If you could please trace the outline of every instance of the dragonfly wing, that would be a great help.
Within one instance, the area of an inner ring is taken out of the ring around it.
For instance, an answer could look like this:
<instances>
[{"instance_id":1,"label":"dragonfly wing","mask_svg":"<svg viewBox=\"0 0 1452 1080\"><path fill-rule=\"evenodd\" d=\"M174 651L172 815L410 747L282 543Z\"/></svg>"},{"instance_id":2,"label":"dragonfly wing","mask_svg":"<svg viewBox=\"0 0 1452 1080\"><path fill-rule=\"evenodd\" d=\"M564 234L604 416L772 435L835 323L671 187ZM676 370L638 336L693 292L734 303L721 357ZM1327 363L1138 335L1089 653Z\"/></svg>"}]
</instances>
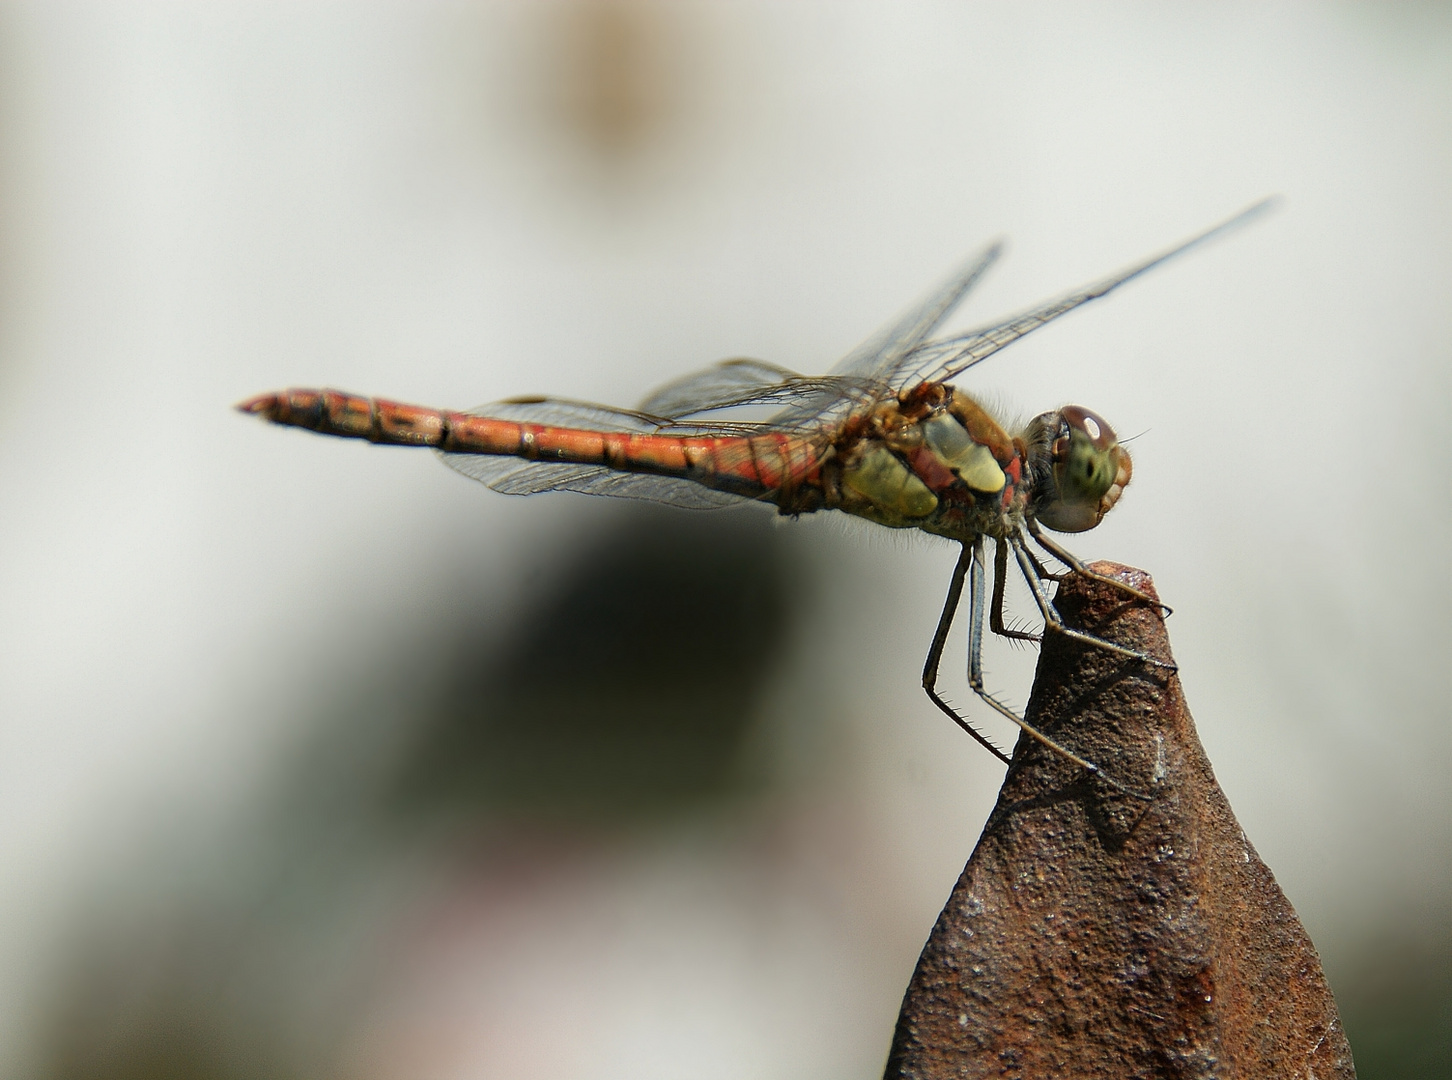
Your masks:
<instances>
[{"instance_id":1,"label":"dragonfly wing","mask_svg":"<svg viewBox=\"0 0 1452 1080\"><path fill-rule=\"evenodd\" d=\"M779 427L833 426L861 408L895 392L892 376L973 288L1000 255L1003 245L994 242L976 254L917 304L854 349L832 369L823 386L801 394L770 420Z\"/></svg>"},{"instance_id":2,"label":"dragonfly wing","mask_svg":"<svg viewBox=\"0 0 1452 1080\"><path fill-rule=\"evenodd\" d=\"M525 495L548 491L571 491L594 495L650 501L688 509L715 509L748 501L742 497L713 490L684 479L617 472L606 467L522 460L518 458L446 453L439 455L449 467L504 494Z\"/></svg>"},{"instance_id":3,"label":"dragonfly wing","mask_svg":"<svg viewBox=\"0 0 1452 1080\"><path fill-rule=\"evenodd\" d=\"M598 431L655 433L667 425L665 419L636 410L629 410L559 398L535 397L521 397L492 403L466 410L469 415L563 427L580 428Z\"/></svg>"},{"instance_id":4,"label":"dragonfly wing","mask_svg":"<svg viewBox=\"0 0 1452 1080\"><path fill-rule=\"evenodd\" d=\"M788 408L766 423L747 425L756 430L782 430L799 425L784 423L782 418L797 415L809 416L816 412L799 409L803 402L817 401L877 399L877 384L863 379L834 375L804 376L777 365L755 360L733 359L666 385L649 396L639 407L641 412L657 416L675 426L692 423L690 418L727 410L765 407ZM716 431L715 424L707 420L706 425Z\"/></svg>"},{"instance_id":5,"label":"dragonfly wing","mask_svg":"<svg viewBox=\"0 0 1452 1080\"><path fill-rule=\"evenodd\" d=\"M736 358L723 361L713 366L672 381L652 392L638 407L641 412L665 418L678 418L735 406L805 378L800 374L775 364L747 358Z\"/></svg>"},{"instance_id":6,"label":"dragonfly wing","mask_svg":"<svg viewBox=\"0 0 1452 1080\"><path fill-rule=\"evenodd\" d=\"M831 374L885 381L888 374L935 330L977 283L1000 255L1003 245L995 242L976 254L916 305L854 349L831 370Z\"/></svg>"},{"instance_id":7,"label":"dragonfly wing","mask_svg":"<svg viewBox=\"0 0 1452 1080\"><path fill-rule=\"evenodd\" d=\"M1089 286L1014 316L996 325L959 336L925 344L899 362L897 369L885 376L898 389L926 381L948 381L1020 338L1087 302L1102 297L1122 285L1196 246L1245 223L1274 205L1278 201L1273 197L1259 202L1231 218L1164 252Z\"/></svg>"},{"instance_id":8,"label":"dragonfly wing","mask_svg":"<svg viewBox=\"0 0 1452 1080\"><path fill-rule=\"evenodd\" d=\"M765 425L774 429L794 429L825 424L838 411L848 412L881 399L891 388L878 373L895 369L957 305L998 256L1001 246L996 244L984 249L917 305L851 352L826 376L808 378L781 366L753 359L732 359L665 385L644 399L639 412L671 421L732 408L771 406L783 407Z\"/></svg>"},{"instance_id":9,"label":"dragonfly wing","mask_svg":"<svg viewBox=\"0 0 1452 1080\"><path fill-rule=\"evenodd\" d=\"M726 437L758 434L769 429L765 424L739 421L719 421L678 419L654 415L638 410L631 410L558 398L526 397L500 401L468 410L467 414L542 425L600 431L687 436L697 435Z\"/></svg>"}]
</instances>

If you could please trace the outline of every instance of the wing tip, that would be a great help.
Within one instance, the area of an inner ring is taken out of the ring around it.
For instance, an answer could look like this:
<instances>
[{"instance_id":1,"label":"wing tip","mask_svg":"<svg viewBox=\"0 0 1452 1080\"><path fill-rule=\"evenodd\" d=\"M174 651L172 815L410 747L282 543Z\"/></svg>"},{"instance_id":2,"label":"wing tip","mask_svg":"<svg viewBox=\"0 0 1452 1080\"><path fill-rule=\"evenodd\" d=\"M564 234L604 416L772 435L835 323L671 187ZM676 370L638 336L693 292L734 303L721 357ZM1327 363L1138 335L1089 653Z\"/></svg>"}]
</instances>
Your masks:
<instances>
[{"instance_id":1,"label":"wing tip","mask_svg":"<svg viewBox=\"0 0 1452 1080\"><path fill-rule=\"evenodd\" d=\"M1280 193L1273 193L1258 200L1183 246L1188 246L1199 241L1248 223L1259 217L1280 211L1286 203L1286 197Z\"/></svg>"}]
</instances>

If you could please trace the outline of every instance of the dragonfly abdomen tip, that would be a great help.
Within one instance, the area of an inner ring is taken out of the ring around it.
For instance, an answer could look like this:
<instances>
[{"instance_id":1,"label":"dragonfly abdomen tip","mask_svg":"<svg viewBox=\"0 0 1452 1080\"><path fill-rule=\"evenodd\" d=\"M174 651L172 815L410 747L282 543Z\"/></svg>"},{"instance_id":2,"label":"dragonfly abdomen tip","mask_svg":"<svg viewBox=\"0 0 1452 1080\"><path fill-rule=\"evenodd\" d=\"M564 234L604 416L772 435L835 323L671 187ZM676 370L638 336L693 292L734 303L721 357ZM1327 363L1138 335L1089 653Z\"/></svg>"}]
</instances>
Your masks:
<instances>
[{"instance_id":1,"label":"dragonfly abdomen tip","mask_svg":"<svg viewBox=\"0 0 1452 1080\"><path fill-rule=\"evenodd\" d=\"M240 402L235 407L237 411L248 414L261 415L269 419L276 415L278 410L279 398L278 394L263 394Z\"/></svg>"}]
</instances>

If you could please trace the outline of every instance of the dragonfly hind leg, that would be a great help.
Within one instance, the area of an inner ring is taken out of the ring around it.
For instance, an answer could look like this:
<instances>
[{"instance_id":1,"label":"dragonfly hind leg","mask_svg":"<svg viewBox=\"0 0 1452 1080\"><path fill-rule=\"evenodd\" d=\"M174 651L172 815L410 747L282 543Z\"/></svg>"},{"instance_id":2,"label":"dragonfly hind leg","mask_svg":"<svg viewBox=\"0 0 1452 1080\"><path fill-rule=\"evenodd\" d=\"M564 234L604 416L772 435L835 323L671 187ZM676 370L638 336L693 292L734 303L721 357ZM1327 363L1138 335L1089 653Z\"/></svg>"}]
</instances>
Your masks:
<instances>
[{"instance_id":1,"label":"dragonfly hind leg","mask_svg":"<svg viewBox=\"0 0 1452 1080\"><path fill-rule=\"evenodd\" d=\"M1097 765L1072 751L1031 725L1013 709L1000 701L986 690L983 679L981 651L986 593L985 570L981 540L973 545L971 551L965 546L963 558L969 561L970 583L969 663L968 677L970 686L978 697L996 711L1019 727L1023 732L1049 749L1096 776L1121 793L1147 802L1149 797L1129 788L1110 777Z\"/></svg>"},{"instance_id":2,"label":"dragonfly hind leg","mask_svg":"<svg viewBox=\"0 0 1452 1080\"><path fill-rule=\"evenodd\" d=\"M1107 775L1097 765L1078 755L1030 725L1011 708L986 691L982 677L981 646L986 595L982 542L980 538L969 544L964 544L952 577L948 594L923 672L923 688L935 705L976 740L1007 765L1012 761L937 694L936 685L940 662L956 610L960 601L965 577L970 581L969 686L978 697L1036 741L1088 772L1100 777L1113 788L1133 798L1144 800L1150 798L1124 786Z\"/></svg>"},{"instance_id":3,"label":"dragonfly hind leg","mask_svg":"<svg viewBox=\"0 0 1452 1080\"><path fill-rule=\"evenodd\" d=\"M1004 621L1004 607L1006 576L1007 545L1003 539L996 540L992 602L990 609L990 629L997 635L1013 640L1038 643L1042 640L1041 635L1007 626Z\"/></svg>"},{"instance_id":4,"label":"dragonfly hind leg","mask_svg":"<svg viewBox=\"0 0 1452 1080\"><path fill-rule=\"evenodd\" d=\"M960 603L964 582L977 549L977 541L972 546L964 544L953 572L943 610L931 644L922 675L922 685L930 700L962 729L1002 762L1008 765L1012 760L940 696L936 688L941 659L957 608Z\"/></svg>"}]
</instances>

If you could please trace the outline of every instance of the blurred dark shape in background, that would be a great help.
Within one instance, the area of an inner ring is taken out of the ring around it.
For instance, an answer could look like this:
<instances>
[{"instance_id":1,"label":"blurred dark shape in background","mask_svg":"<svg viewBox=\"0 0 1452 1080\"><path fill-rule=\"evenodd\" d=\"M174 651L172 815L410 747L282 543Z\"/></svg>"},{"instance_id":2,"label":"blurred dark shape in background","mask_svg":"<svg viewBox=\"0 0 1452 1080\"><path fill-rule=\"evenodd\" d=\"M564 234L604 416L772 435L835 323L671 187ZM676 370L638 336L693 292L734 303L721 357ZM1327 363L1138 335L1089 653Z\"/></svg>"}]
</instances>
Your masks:
<instances>
[{"instance_id":1,"label":"blurred dark shape in background","mask_svg":"<svg viewBox=\"0 0 1452 1080\"><path fill-rule=\"evenodd\" d=\"M634 0L574 0L547 13L560 24L552 37L558 65L550 82L552 105L564 125L573 130L605 161L630 157L672 119L672 110L678 106L671 70L672 53L678 49L665 5Z\"/></svg>"},{"instance_id":2,"label":"blurred dark shape in background","mask_svg":"<svg viewBox=\"0 0 1452 1080\"><path fill-rule=\"evenodd\" d=\"M125 889L98 882L89 911L79 913L69 968L45 1013L48 1033L40 1076L50 1080L166 1080L339 1075L334 1053L377 988L411 898L459 872L484 883L466 904L487 921L490 896L522 875L555 873L595 845L619 845L633 833L739 807L769 789L769 763L751 752L761 701L789 647L794 582L787 534L753 511L690 514L643 508L627 510L597 536L585 538L541 596L505 609L480 596L471 625L446 625L404 654L375 657L373 682L343 685L323 723L298 721L318 734L275 788L262 817L228 839L209 838L208 850L165 856L183 867L159 866L152 896L128 899Z\"/></svg>"},{"instance_id":3,"label":"blurred dark shape in background","mask_svg":"<svg viewBox=\"0 0 1452 1080\"><path fill-rule=\"evenodd\" d=\"M1424 910L1409 913L1399 934L1385 933L1376 940L1359 942L1353 960L1335 987L1344 1025L1355 1056L1359 1080L1438 1080L1452 1076L1452 912Z\"/></svg>"},{"instance_id":4,"label":"blurred dark shape in background","mask_svg":"<svg viewBox=\"0 0 1452 1080\"><path fill-rule=\"evenodd\" d=\"M615 532L589 545L527 610L485 612L453 647L446 682L416 722L420 740L409 751L398 791L410 804L456 803L499 811L571 816L598 823L602 816L672 814L731 795L746 782L744 754L760 694L785 654L790 606L783 534L752 513L693 515L657 511L630 514Z\"/></svg>"},{"instance_id":5,"label":"blurred dark shape in background","mask_svg":"<svg viewBox=\"0 0 1452 1080\"><path fill-rule=\"evenodd\" d=\"M563 195L551 205L555 213L595 207L593 199L604 196L612 214L640 198L676 200L694 189L693 177L720 153L727 136L720 113L740 106L739 100L724 100L718 74L721 12L655 0L566 0L560 3L522 6L513 30L514 51L495 64L468 66L469 77L486 90L485 111L503 122L515 153L537 170L533 178Z\"/></svg>"}]
</instances>

